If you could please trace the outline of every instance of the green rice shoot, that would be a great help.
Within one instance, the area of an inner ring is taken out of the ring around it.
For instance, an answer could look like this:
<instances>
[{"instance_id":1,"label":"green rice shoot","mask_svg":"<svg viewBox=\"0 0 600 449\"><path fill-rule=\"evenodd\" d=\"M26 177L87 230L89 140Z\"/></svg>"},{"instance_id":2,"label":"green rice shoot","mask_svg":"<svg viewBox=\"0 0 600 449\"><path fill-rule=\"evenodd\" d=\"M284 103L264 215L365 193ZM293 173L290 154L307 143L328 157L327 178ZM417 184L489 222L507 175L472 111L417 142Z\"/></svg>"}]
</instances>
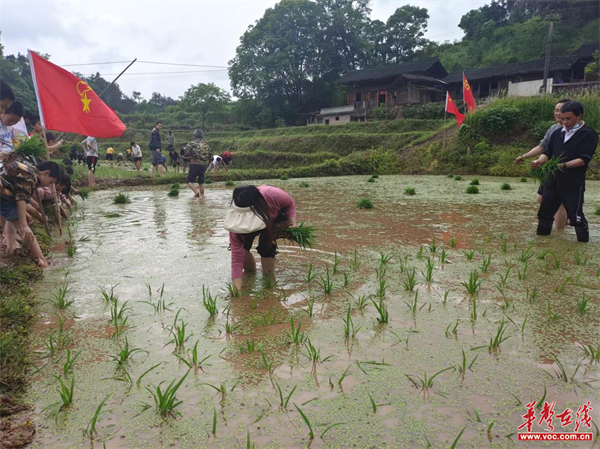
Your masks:
<instances>
[{"instance_id":1,"label":"green rice shoot","mask_svg":"<svg viewBox=\"0 0 600 449\"><path fill-rule=\"evenodd\" d=\"M546 183L551 177L554 173L560 170L559 165L562 159L559 157L551 157L548 161L538 168L532 168L530 172L530 176L536 180L542 185Z\"/></svg>"}]
</instances>

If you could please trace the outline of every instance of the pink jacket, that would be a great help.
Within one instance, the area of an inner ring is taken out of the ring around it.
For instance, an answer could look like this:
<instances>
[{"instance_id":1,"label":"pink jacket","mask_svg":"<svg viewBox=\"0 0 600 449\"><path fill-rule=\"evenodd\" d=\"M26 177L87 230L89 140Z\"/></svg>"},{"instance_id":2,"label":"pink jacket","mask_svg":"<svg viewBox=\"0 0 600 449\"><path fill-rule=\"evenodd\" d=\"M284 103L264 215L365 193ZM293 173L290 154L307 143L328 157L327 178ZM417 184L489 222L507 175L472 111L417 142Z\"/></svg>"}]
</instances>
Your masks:
<instances>
[{"instance_id":1,"label":"pink jacket","mask_svg":"<svg viewBox=\"0 0 600 449\"><path fill-rule=\"evenodd\" d=\"M296 218L296 210L294 201L290 195L283 190L272 186L264 185L257 187L264 198L268 206L270 219L273 220L277 217L280 211L284 211L289 218ZM241 278L243 273L243 266L245 254L244 249L244 240L242 235L237 234L230 232L231 264L232 279Z\"/></svg>"}]
</instances>

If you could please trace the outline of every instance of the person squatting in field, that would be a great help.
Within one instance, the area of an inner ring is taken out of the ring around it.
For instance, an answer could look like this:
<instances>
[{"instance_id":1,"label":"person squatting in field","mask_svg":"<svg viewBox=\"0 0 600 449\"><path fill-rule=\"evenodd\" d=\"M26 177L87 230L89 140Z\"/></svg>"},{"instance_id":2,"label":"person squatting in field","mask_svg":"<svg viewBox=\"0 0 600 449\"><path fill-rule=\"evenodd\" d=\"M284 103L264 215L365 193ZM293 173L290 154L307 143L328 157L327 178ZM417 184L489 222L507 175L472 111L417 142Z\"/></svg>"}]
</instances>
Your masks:
<instances>
[{"instance_id":1,"label":"person squatting in field","mask_svg":"<svg viewBox=\"0 0 600 449\"><path fill-rule=\"evenodd\" d=\"M231 257L231 274L233 287L241 291L243 272L256 272L256 263L254 256L250 253L255 237L259 238L257 251L261 257L261 262L263 275L274 277L275 257L278 252L277 249L275 225L287 225L291 227L296 227L296 210L295 203L291 196L283 190L275 187L264 185L258 187L251 185L236 188L233 192L233 197L231 205L226 215L224 225L229 234Z\"/></svg>"},{"instance_id":2,"label":"person squatting in field","mask_svg":"<svg viewBox=\"0 0 600 449\"><path fill-rule=\"evenodd\" d=\"M555 215L562 203L564 205L570 225L574 226L578 242L589 242L589 230L588 223L583 213L586 171L598 144L598 133L587 126L583 120L584 109L582 103L571 101L564 104L561 109L562 127L555 130L551 135L548 146L540 157L531 163L532 168L539 168L551 158L560 157L559 169L548 180L544 185L541 204L538 213L538 222L537 235L550 235Z\"/></svg>"},{"instance_id":3,"label":"person squatting in field","mask_svg":"<svg viewBox=\"0 0 600 449\"><path fill-rule=\"evenodd\" d=\"M556 123L549 127L545 135L538 145L523 155L516 158L514 163L521 164L527 159L541 155L548 147L549 142L553 132L562 127L561 109L563 105L572 100L568 99L562 99L555 104L554 116ZM561 204L554 218L554 226L559 230L564 229L568 223L566 211L563 204ZM537 200L538 204L542 203L543 185L538 188Z\"/></svg>"}]
</instances>

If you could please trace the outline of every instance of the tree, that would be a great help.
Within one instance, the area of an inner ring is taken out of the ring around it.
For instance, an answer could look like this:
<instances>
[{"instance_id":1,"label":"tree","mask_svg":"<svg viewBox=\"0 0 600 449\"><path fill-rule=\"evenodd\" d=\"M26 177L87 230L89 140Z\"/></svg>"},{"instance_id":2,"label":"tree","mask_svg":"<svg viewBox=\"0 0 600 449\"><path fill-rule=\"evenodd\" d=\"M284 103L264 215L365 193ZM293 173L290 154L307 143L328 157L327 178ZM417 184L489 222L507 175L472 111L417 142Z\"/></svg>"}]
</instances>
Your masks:
<instances>
[{"instance_id":1,"label":"tree","mask_svg":"<svg viewBox=\"0 0 600 449\"><path fill-rule=\"evenodd\" d=\"M391 61L398 63L409 61L420 48L421 50L427 41L423 36L427 30L427 23L429 18L428 9L409 5L405 5L395 10L397 11L387 20L387 42Z\"/></svg>"},{"instance_id":2,"label":"tree","mask_svg":"<svg viewBox=\"0 0 600 449\"><path fill-rule=\"evenodd\" d=\"M132 99L137 103L141 103L143 99L143 98L140 92L136 91L133 91L132 94Z\"/></svg>"},{"instance_id":3,"label":"tree","mask_svg":"<svg viewBox=\"0 0 600 449\"><path fill-rule=\"evenodd\" d=\"M213 83L200 83L190 87L181 98L181 107L191 112L200 111L202 118L202 128L205 127L206 120L209 113L216 113L222 111L225 105L229 103L230 99L229 94L217 86Z\"/></svg>"}]
</instances>

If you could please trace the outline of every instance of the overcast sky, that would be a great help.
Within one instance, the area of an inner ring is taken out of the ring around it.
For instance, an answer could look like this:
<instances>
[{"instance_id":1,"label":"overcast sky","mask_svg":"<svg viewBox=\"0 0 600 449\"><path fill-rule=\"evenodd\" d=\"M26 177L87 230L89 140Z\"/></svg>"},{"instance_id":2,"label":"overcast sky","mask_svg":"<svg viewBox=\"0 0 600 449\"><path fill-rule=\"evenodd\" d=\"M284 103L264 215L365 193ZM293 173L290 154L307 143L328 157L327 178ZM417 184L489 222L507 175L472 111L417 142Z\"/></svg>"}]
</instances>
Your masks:
<instances>
[{"instance_id":1,"label":"overcast sky","mask_svg":"<svg viewBox=\"0 0 600 449\"><path fill-rule=\"evenodd\" d=\"M225 89L230 90L227 72L223 67L233 58L240 38L247 28L263 16L265 10L278 2L269 0L167 1L58 1L0 0L0 26L5 54L25 53L28 48L51 55L51 61L59 65L138 60L142 61L205 65L218 67L191 67L136 63L118 82L122 90L129 96L136 89L147 99L155 90L177 99L191 85L200 82L212 82ZM430 16L427 38L439 41L460 39L463 33L457 26L461 16L468 11L486 4L490 0L417 0L413 1L371 0L371 18L385 21L400 5L409 4L427 8ZM86 74L98 72L111 81L128 63L72 66L64 68ZM199 73L167 73L165 72L204 71Z\"/></svg>"}]
</instances>

